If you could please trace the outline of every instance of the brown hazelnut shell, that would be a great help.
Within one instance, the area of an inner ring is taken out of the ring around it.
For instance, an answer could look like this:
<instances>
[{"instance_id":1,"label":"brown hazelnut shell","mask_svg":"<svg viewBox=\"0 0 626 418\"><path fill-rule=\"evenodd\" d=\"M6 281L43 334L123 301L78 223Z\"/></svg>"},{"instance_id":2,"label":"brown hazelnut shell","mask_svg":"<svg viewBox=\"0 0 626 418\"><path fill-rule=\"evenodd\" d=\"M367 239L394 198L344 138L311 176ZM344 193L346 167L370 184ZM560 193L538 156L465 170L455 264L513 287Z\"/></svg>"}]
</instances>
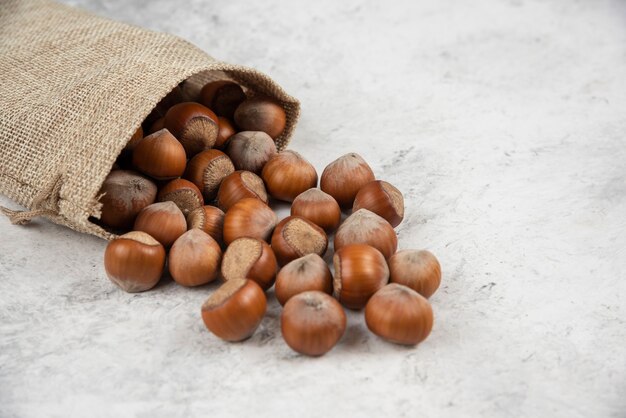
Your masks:
<instances>
[{"instance_id":1,"label":"brown hazelnut shell","mask_svg":"<svg viewBox=\"0 0 626 418\"><path fill-rule=\"evenodd\" d=\"M161 180L165 180L180 177L185 170L187 160L185 150L179 141L165 128L145 137L142 141L135 146L133 153L133 164L139 171L156 179Z\"/></svg>"},{"instance_id":2,"label":"brown hazelnut shell","mask_svg":"<svg viewBox=\"0 0 626 418\"><path fill-rule=\"evenodd\" d=\"M404 285L416 291L426 298L428 298L434 294L439 287L441 282L441 267L436 257L428 251L424 250L402 250L390 257L388 261L390 272L390 280L392 282Z\"/></svg>"},{"instance_id":3,"label":"brown hazelnut shell","mask_svg":"<svg viewBox=\"0 0 626 418\"><path fill-rule=\"evenodd\" d=\"M348 217L340 226L335 235L334 242L335 251L349 244L367 244L377 249L387 258L391 257L396 251L398 243L397 236L392 226L383 218L366 209L360 209Z\"/></svg>"},{"instance_id":4,"label":"brown hazelnut shell","mask_svg":"<svg viewBox=\"0 0 626 418\"><path fill-rule=\"evenodd\" d=\"M223 233L225 245L228 245L238 238L246 237L255 238L267 241L270 239L273 230L277 223L277 217L273 210L259 199L253 198L247 198L239 201L232 206L226 213L224 219L224 229Z\"/></svg>"},{"instance_id":5,"label":"brown hazelnut shell","mask_svg":"<svg viewBox=\"0 0 626 418\"><path fill-rule=\"evenodd\" d=\"M339 226L341 219L341 210L337 202L333 197L319 189L313 188L298 195L294 200L291 207L291 215L305 218L316 224L327 232L332 232Z\"/></svg>"},{"instance_id":6,"label":"brown hazelnut shell","mask_svg":"<svg viewBox=\"0 0 626 418\"><path fill-rule=\"evenodd\" d=\"M341 208L346 209L351 208L358 191L366 184L376 179L375 178L373 171L361 156L355 153L350 153L340 157L328 165L324 170L321 176L320 183L321 190L331 195L337 201Z\"/></svg>"},{"instance_id":7,"label":"brown hazelnut shell","mask_svg":"<svg viewBox=\"0 0 626 418\"><path fill-rule=\"evenodd\" d=\"M295 216L289 216L277 224L272 235L271 242L272 247L280 264L283 265L304 255L314 253L322 256L326 251L328 244L327 236L322 229L307 219Z\"/></svg>"},{"instance_id":8,"label":"brown hazelnut shell","mask_svg":"<svg viewBox=\"0 0 626 418\"><path fill-rule=\"evenodd\" d=\"M223 245L223 229L224 217L225 215L223 211L216 207L207 205L194 209L196 210L191 211L187 217L187 229L198 228L209 234L212 238L218 242L218 244Z\"/></svg>"},{"instance_id":9,"label":"brown hazelnut shell","mask_svg":"<svg viewBox=\"0 0 626 418\"><path fill-rule=\"evenodd\" d=\"M376 180L365 185L360 189L355 198L353 206L353 212L363 209L367 209L388 221L392 227L398 226L401 222L404 216L404 200L401 192L395 187L386 181Z\"/></svg>"},{"instance_id":10,"label":"brown hazelnut shell","mask_svg":"<svg viewBox=\"0 0 626 418\"><path fill-rule=\"evenodd\" d=\"M164 186L160 190L157 197L159 201L173 201L179 208L185 216L193 210L202 206L204 202L202 194L196 185L189 181L184 179L176 179L169 182Z\"/></svg>"},{"instance_id":11,"label":"brown hazelnut shell","mask_svg":"<svg viewBox=\"0 0 626 418\"><path fill-rule=\"evenodd\" d=\"M261 175L264 181L269 194L276 199L291 202L300 194L309 189L317 186L318 177L315 169L312 164L305 159L298 153L290 150L286 150L274 155L264 166Z\"/></svg>"},{"instance_id":12,"label":"brown hazelnut shell","mask_svg":"<svg viewBox=\"0 0 626 418\"><path fill-rule=\"evenodd\" d=\"M259 96L259 97L250 98L241 103L237 108L234 115L234 119L237 126L243 131L262 131L266 133L273 139L277 138L283 131L286 125L286 115L282 106L277 102L266 97Z\"/></svg>"},{"instance_id":13,"label":"brown hazelnut shell","mask_svg":"<svg viewBox=\"0 0 626 418\"><path fill-rule=\"evenodd\" d=\"M104 255L104 266L107 275L112 282L127 292L131 293L149 290L157 284L162 275L165 263L165 250L162 245L148 234L138 231L134 231L123 235L109 242Z\"/></svg>"},{"instance_id":14,"label":"brown hazelnut shell","mask_svg":"<svg viewBox=\"0 0 626 418\"><path fill-rule=\"evenodd\" d=\"M256 131L244 131L231 136L228 141L227 152L237 170L243 170L250 171L256 174L260 174L265 164L276 154L277 150L276 146L272 138L264 132Z\"/></svg>"},{"instance_id":15,"label":"brown hazelnut shell","mask_svg":"<svg viewBox=\"0 0 626 418\"><path fill-rule=\"evenodd\" d=\"M407 345L415 345L425 340L432 330L433 322L433 310L427 299L408 287L395 283L391 283L382 288L369 299L365 309L365 320L370 331L382 338L395 343Z\"/></svg>"},{"instance_id":16,"label":"brown hazelnut shell","mask_svg":"<svg viewBox=\"0 0 626 418\"><path fill-rule=\"evenodd\" d=\"M217 199L217 205L224 211L228 211L230 207L239 201L245 198L256 198L267 204L268 202L268 196L262 179L254 173L247 171L236 171L223 179L218 190Z\"/></svg>"},{"instance_id":17,"label":"brown hazelnut shell","mask_svg":"<svg viewBox=\"0 0 626 418\"><path fill-rule=\"evenodd\" d=\"M175 241L170 250L168 258L168 263L169 271L173 279L179 284L190 287L202 285L211 282L217 278L222 257L222 252L218 243L209 235L200 229L195 228L186 232Z\"/></svg>"},{"instance_id":18,"label":"brown hazelnut shell","mask_svg":"<svg viewBox=\"0 0 626 418\"><path fill-rule=\"evenodd\" d=\"M231 121L227 118L219 116L218 119L219 123L219 127L218 136L214 147L218 149L225 149L228 141L233 135L237 133L237 131Z\"/></svg>"},{"instance_id":19,"label":"brown hazelnut shell","mask_svg":"<svg viewBox=\"0 0 626 418\"><path fill-rule=\"evenodd\" d=\"M170 107L165 114L164 121L164 126L180 141L184 148L188 157L191 157L204 150L213 147L217 139L219 128L217 116L209 109L199 103L189 102L183 102Z\"/></svg>"},{"instance_id":20,"label":"brown hazelnut shell","mask_svg":"<svg viewBox=\"0 0 626 418\"><path fill-rule=\"evenodd\" d=\"M162 244L165 248L169 248L187 229L186 218L174 202L166 201L151 204L145 208L136 216L133 230L146 232Z\"/></svg>"},{"instance_id":21,"label":"brown hazelnut shell","mask_svg":"<svg viewBox=\"0 0 626 418\"><path fill-rule=\"evenodd\" d=\"M211 82L204 85L200 93L200 103L214 111L217 115L232 118L237 107L246 99L246 95L241 86L234 82L225 80Z\"/></svg>"},{"instance_id":22,"label":"brown hazelnut shell","mask_svg":"<svg viewBox=\"0 0 626 418\"><path fill-rule=\"evenodd\" d=\"M281 330L284 340L290 348L299 353L311 356L320 356L331 350L342 337L346 328L346 315L340 304L333 298L324 292L316 291L307 291L294 296L287 301L281 314Z\"/></svg>"},{"instance_id":23,"label":"brown hazelnut shell","mask_svg":"<svg viewBox=\"0 0 626 418\"><path fill-rule=\"evenodd\" d=\"M209 202L214 200L217 194L220 185L223 179L235 171L233 164L229 157L221 151L213 149L208 149L197 154L188 162L185 174L185 178L195 184L201 191L205 201Z\"/></svg>"},{"instance_id":24,"label":"brown hazelnut shell","mask_svg":"<svg viewBox=\"0 0 626 418\"><path fill-rule=\"evenodd\" d=\"M202 318L208 330L223 340L235 342L244 340L250 337L259 326L266 312L267 304L265 293L254 281L245 279L234 279L226 282L208 298L202 307Z\"/></svg>"},{"instance_id":25,"label":"brown hazelnut shell","mask_svg":"<svg viewBox=\"0 0 626 418\"><path fill-rule=\"evenodd\" d=\"M101 213L101 221L106 225L113 228L127 229L131 228L138 213L147 206L153 203L157 195L157 187L152 181L136 172L128 170L114 170L108 174L101 187L99 194L102 195L99 200L102 204Z\"/></svg>"},{"instance_id":26,"label":"brown hazelnut shell","mask_svg":"<svg viewBox=\"0 0 626 418\"><path fill-rule=\"evenodd\" d=\"M277 261L273 251L266 242L255 238L238 238L231 243L227 248L224 254L221 268L222 276L226 281L236 279L246 278L254 281L264 290L269 289L274 282L276 276L277 266Z\"/></svg>"},{"instance_id":27,"label":"brown hazelnut shell","mask_svg":"<svg viewBox=\"0 0 626 418\"><path fill-rule=\"evenodd\" d=\"M292 297L297 294L312 290L321 291L328 294L332 294L332 275L327 264L319 255L312 253L291 261L284 266L277 274L274 289L276 297L280 304L283 305Z\"/></svg>"},{"instance_id":28,"label":"brown hazelnut shell","mask_svg":"<svg viewBox=\"0 0 626 418\"><path fill-rule=\"evenodd\" d=\"M389 271L387 263L380 251L370 246L362 244L351 244L336 251L333 258L334 270L334 296L345 306L351 309L362 309L373 294L386 285L389 279Z\"/></svg>"}]
</instances>

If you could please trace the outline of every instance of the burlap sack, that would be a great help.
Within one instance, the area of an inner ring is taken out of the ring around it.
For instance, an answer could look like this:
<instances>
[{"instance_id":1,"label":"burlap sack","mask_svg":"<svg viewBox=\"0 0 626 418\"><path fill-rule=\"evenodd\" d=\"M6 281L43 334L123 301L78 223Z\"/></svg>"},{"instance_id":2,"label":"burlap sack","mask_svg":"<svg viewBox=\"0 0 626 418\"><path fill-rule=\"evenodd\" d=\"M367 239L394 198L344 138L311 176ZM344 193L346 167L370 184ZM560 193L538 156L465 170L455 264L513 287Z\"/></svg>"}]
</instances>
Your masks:
<instances>
[{"instance_id":1,"label":"burlap sack","mask_svg":"<svg viewBox=\"0 0 626 418\"><path fill-rule=\"evenodd\" d=\"M288 127L276 141L279 149L286 147L299 115L299 103L268 77L255 70L218 61L189 43L172 35L157 33L102 18L70 7L45 0L0 0L0 192L29 209L23 212L1 209L15 224L23 224L35 217L42 216L78 231L110 239L112 234L89 221L89 216L100 217L100 206L97 195L102 183L120 152L146 116L166 94L183 80L198 84L217 78L230 78L240 83L253 94L264 94L275 98L285 107Z\"/></svg>"}]
</instances>

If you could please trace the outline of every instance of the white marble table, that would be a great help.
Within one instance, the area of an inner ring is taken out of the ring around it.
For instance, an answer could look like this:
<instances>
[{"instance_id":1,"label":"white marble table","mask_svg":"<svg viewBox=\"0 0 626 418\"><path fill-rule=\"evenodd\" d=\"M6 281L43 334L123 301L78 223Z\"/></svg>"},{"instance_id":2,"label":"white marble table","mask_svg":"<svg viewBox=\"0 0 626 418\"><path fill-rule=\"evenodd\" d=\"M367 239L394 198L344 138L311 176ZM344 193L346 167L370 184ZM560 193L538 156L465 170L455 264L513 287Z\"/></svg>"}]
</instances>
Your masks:
<instances>
[{"instance_id":1,"label":"white marble table","mask_svg":"<svg viewBox=\"0 0 626 418\"><path fill-rule=\"evenodd\" d=\"M311 159L319 169L340 154L357 150L371 163L378 177L389 180L406 193L407 217L398 229L401 248L427 248L437 254L443 266L443 285L432 299L436 317L431 338L414 349L388 344L368 333L360 312L349 312L346 336L332 352L319 359L303 358L287 348L279 333L279 306L273 298L266 318L253 338L241 344L225 344L206 332L199 317L199 306L216 285L191 290L178 287L170 281L145 294L127 295L108 282L101 263L105 242L43 221L19 228L0 218L0 416L5 417L371 416L444 417L476 416L517 417L617 417L626 415L626 115L626 3L615 0L509 0L383 2L192 1L185 7L169 1L67 0L102 15L183 36L219 58L260 68L302 100L303 116L291 146ZM16 207L2 196L0 204Z\"/></svg>"}]
</instances>

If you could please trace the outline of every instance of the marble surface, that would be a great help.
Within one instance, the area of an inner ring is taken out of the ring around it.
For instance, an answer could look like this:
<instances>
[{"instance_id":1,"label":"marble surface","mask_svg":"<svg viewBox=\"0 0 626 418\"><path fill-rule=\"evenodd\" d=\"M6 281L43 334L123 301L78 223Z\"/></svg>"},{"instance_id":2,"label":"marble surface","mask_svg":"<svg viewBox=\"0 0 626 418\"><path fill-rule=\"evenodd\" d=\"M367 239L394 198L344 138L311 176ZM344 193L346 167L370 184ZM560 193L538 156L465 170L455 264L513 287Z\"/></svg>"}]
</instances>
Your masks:
<instances>
[{"instance_id":1,"label":"marble surface","mask_svg":"<svg viewBox=\"0 0 626 418\"><path fill-rule=\"evenodd\" d=\"M414 349L389 344L368 333L360 312L348 312L348 330L338 346L325 357L313 359L294 354L284 343L279 332L279 305L272 296L266 319L251 340L238 344L222 343L205 330L199 315L199 306L216 285L186 290L167 280L153 291L132 296L118 290L107 280L102 265L104 241L41 221L19 228L0 218L0 417L349 416L624 417L626 413L626 140L626 3L615 0L512 0L368 2L322 0L313 2L223 0L179 2L164 1L67 0L71 4L126 22L183 36L221 59L252 66L268 73L302 101L303 115L291 147L307 156L319 169L341 154L357 150L371 163L378 177L394 183L406 194L407 218L398 229L400 248L428 248L438 256L443 266L443 286L432 298L436 322L430 338ZM2 196L0 205L16 206Z\"/></svg>"}]
</instances>

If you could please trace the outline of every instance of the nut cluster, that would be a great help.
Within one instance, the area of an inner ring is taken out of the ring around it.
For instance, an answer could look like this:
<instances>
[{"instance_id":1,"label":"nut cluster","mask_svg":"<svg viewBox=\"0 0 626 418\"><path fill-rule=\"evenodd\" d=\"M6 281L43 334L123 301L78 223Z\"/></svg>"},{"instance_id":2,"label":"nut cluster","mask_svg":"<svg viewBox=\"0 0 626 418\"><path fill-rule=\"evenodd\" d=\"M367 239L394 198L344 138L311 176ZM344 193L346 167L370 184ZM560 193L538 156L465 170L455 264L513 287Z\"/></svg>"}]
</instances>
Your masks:
<instances>
[{"instance_id":1,"label":"nut cluster","mask_svg":"<svg viewBox=\"0 0 626 418\"><path fill-rule=\"evenodd\" d=\"M398 250L398 238L394 229L404 218L404 200L401 192L387 181L377 180L370 165L357 153L349 153L328 164L319 178L316 168L301 155L293 151L278 151L274 141L285 130L286 116L281 104L270 98L252 94L235 82L223 80L205 84L194 102L186 98L184 89L177 87L161 101L130 140L101 188L102 215L99 222L114 232L124 233L107 245L104 266L110 280L127 292L141 292L155 287L166 269L177 284L188 287L204 285L219 279L223 282L201 306L201 316L207 329L225 341L240 341L249 338L261 324L269 302L266 292L272 287L282 308L281 331L286 344L296 352L312 356L324 355L340 341L346 329L345 309L364 310L366 326L379 337L398 344L415 345L427 338L433 326L433 313L428 299L441 283L441 268L435 256L426 250ZM271 205L276 201L292 202L290 216L279 220ZM327 254L330 241L335 254ZM342 223L342 209L346 215Z\"/></svg>"}]
</instances>

